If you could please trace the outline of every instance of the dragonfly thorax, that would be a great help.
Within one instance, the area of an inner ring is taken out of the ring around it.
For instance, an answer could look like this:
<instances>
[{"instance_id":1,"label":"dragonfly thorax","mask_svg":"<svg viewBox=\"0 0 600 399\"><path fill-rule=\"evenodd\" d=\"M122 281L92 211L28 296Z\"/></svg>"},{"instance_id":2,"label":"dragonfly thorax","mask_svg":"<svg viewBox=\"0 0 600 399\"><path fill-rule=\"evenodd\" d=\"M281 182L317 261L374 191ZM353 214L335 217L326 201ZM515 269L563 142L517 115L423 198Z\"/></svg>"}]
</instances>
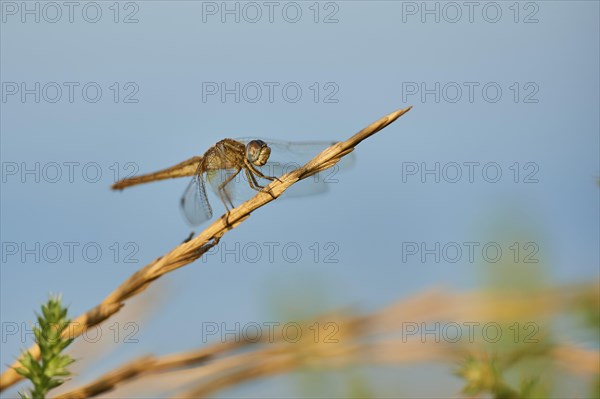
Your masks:
<instances>
[{"instance_id":1,"label":"dragonfly thorax","mask_svg":"<svg viewBox=\"0 0 600 399\"><path fill-rule=\"evenodd\" d=\"M262 140L251 140L246 146L246 156L249 162L254 165L258 166L262 166L266 164L269 158L271 151L270 147Z\"/></svg>"}]
</instances>

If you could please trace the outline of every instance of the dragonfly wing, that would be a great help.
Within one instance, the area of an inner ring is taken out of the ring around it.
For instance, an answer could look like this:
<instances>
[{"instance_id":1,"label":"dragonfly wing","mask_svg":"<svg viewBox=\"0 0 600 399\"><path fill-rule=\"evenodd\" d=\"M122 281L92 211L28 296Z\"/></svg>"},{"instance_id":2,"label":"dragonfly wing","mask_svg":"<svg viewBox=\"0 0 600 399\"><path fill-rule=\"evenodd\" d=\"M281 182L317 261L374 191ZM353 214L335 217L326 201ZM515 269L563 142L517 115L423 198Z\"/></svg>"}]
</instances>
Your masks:
<instances>
[{"instance_id":1,"label":"dragonfly wing","mask_svg":"<svg viewBox=\"0 0 600 399\"><path fill-rule=\"evenodd\" d=\"M202 177L196 174L192 179L185 191L181 199L181 208L187 221L193 226L198 225L212 217L212 209L207 199L204 181Z\"/></svg>"},{"instance_id":2,"label":"dragonfly wing","mask_svg":"<svg viewBox=\"0 0 600 399\"><path fill-rule=\"evenodd\" d=\"M253 189L250 184L247 174L242 169L224 188L225 192L234 203L236 205L253 197L259 191ZM317 180L323 177L319 174L310 177L293 185L285 191L282 197L298 197L318 194L326 192L328 188L327 180ZM207 172L206 179L214 193L219 195L218 188L226 179L237 172L233 169L224 169ZM271 176L280 176L290 171L290 166L269 162L260 169L263 174ZM255 176L256 182L261 186L266 186L272 181Z\"/></svg>"},{"instance_id":3,"label":"dragonfly wing","mask_svg":"<svg viewBox=\"0 0 600 399\"><path fill-rule=\"evenodd\" d=\"M327 175L328 171L324 171L309 177L296 183L290 187L282 194L282 198L289 197L300 197L314 195L324 193L328 191L328 187L330 182ZM281 176L292 171L297 168L290 165L284 165L272 162L268 162L263 168L262 173L272 173L272 176ZM262 179L258 180L261 185L271 183L267 180ZM333 169L329 169L331 172Z\"/></svg>"},{"instance_id":4,"label":"dragonfly wing","mask_svg":"<svg viewBox=\"0 0 600 399\"><path fill-rule=\"evenodd\" d=\"M269 174L268 168L266 168L269 164L282 165L280 169L277 165L274 172L280 171L289 172L305 164L326 148L334 144L334 141L285 141L266 138L247 137L235 139L245 144L251 141L259 139L268 144L271 150L268 164L262 167L261 172L273 176L278 176L274 174ZM342 170L354 165L356 161L354 153L350 153L342 158L336 166L338 170ZM328 173L319 172L325 175Z\"/></svg>"},{"instance_id":5,"label":"dragonfly wing","mask_svg":"<svg viewBox=\"0 0 600 399\"><path fill-rule=\"evenodd\" d=\"M301 167L322 151L336 142L330 141L310 141L300 142L285 141L263 138L252 138L248 137L235 139L245 144L253 140L260 139L267 143L271 149L269 160L263 167L257 167L264 175L278 177ZM295 197L313 195L326 192L331 184L338 182L338 172L348 168L355 164L356 159L354 154L350 153L342 158L337 164L306 179L297 183L288 189L283 195L283 197ZM256 178L259 180L259 184L265 185L271 181Z\"/></svg>"},{"instance_id":6,"label":"dragonfly wing","mask_svg":"<svg viewBox=\"0 0 600 399\"><path fill-rule=\"evenodd\" d=\"M235 206L242 202L249 199L257 193L250 185L243 169L239 172L235 169L219 169L217 170L211 170L206 173L206 179L210 186L212 191L220 197L219 188L223 183L230 179L231 179L223 188L224 193L223 194L228 196L234 203Z\"/></svg>"},{"instance_id":7,"label":"dragonfly wing","mask_svg":"<svg viewBox=\"0 0 600 399\"><path fill-rule=\"evenodd\" d=\"M261 137L244 137L234 139L240 142L246 144L253 140L261 140L268 144L271 149L271 155L268 161L283 163L303 165L309 161L326 148L336 143L335 141L290 141L278 140ZM340 163L344 162L348 166L352 165L355 161L354 153L350 153L344 157Z\"/></svg>"}]
</instances>

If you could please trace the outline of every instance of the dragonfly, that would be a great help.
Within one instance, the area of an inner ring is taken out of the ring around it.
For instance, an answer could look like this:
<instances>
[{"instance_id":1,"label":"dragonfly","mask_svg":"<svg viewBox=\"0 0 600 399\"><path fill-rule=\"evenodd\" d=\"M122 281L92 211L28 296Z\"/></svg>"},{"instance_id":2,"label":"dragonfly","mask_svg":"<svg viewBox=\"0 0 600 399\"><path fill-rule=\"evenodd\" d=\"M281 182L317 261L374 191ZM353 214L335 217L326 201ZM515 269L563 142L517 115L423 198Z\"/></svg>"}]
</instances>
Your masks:
<instances>
[{"instance_id":1,"label":"dragonfly","mask_svg":"<svg viewBox=\"0 0 600 399\"><path fill-rule=\"evenodd\" d=\"M116 182L112 187L113 190L121 190L136 185L173 178L192 177L180 201L180 207L186 220L194 227L212 218L214 212L207 196L207 184L220 199L228 213L235 207L234 202L247 200L258 191L263 190L266 185L280 176L301 167L314 156L335 142L325 141L297 142L255 138L227 138L218 142L207 150L202 156L196 156L168 168L147 174L125 178ZM299 182L289 188L281 197L295 197L318 194L328 191L327 183L337 182L334 176L340 167L345 168L354 163L354 153L346 156L333 168L329 172L323 171L304 181Z\"/></svg>"}]
</instances>

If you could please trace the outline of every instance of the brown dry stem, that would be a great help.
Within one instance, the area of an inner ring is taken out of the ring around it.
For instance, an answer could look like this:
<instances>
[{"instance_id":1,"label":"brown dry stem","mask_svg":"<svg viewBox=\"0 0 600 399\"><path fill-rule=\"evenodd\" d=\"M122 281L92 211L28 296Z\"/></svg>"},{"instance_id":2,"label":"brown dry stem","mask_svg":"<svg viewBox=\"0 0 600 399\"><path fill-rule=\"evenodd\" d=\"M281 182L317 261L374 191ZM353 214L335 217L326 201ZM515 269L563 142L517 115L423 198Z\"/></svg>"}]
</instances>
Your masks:
<instances>
[{"instance_id":1,"label":"brown dry stem","mask_svg":"<svg viewBox=\"0 0 600 399\"><path fill-rule=\"evenodd\" d=\"M156 357L151 355L139 357L104 375L95 381L85 386L57 396L56 399L66 399L89 398L112 390L121 383L139 378L145 375L162 372L166 370L174 370L204 363L212 358L219 353L228 351L240 346L245 343L232 341L222 343L186 353L176 354L160 357Z\"/></svg>"},{"instance_id":2,"label":"brown dry stem","mask_svg":"<svg viewBox=\"0 0 600 399\"><path fill-rule=\"evenodd\" d=\"M311 332L292 342L286 338L280 325L273 334L265 334L257 341L244 341L243 335L236 340L212 345L192 352L161 357L146 356L123 366L89 384L58 396L57 399L76 399L106 394L114 388L123 388L137 380L148 381L150 377L163 382L162 388L167 390L172 397L187 398L204 397L248 381L276 375L307 367L330 369L360 364L397 364L436 362L455 365L469 354L483 358L488 354L481 342L464 342L458 343L438 342L434 339L425 341L419 336L398 336L406 322L414 324L437 320L474 321L482 322L491 317L490 309L506 307L504 322L509 323L518 318L534 319L545 311L551 313L561 309L569 301L570 293L560 288L517 296L514 301L533 300L537 305L524 310L515 308L503 295L491 295L485 292L457 293L434 290L420 293L379 310L365 315L342 311L324 314L315 319L300 323L301 331L308 332L315 325L323 326L333 322L338 328L333 340L320 334L319 339ZM583 375L596 375L600 370L600 352L571 344L541 340L537 345L526 345L508 357L524 355L546 355L567 371ZM472 306L474 302L481 305Z\"/></svg>"}]
</instances>

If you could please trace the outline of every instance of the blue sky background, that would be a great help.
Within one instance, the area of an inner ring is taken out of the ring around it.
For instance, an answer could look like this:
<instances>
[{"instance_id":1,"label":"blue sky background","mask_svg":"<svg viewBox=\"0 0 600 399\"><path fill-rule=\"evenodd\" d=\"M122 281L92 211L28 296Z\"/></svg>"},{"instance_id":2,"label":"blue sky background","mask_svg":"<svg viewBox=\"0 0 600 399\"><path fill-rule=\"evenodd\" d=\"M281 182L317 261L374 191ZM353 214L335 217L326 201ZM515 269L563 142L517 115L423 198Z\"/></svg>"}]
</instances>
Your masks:
<instances>
[{"instance_id":1,"label":"blue sky background","mask_svg":"<svg viewBox=\"0 0 600 399\"><path fill-rule=\"evenodd\" d=\"M72 24L65 15L56 23L25 21L7 12L4 0L1 31L1 155L3 166L1 202L1 322L29 322L49 292L61 292L74 316L96 305L134 271L179 243L190 231L177 206L188 180L173 180L112 193L114 163L120 171L130 161L144 174L202 153L223 137L258 136L286 140L344 139L390 111L412 105L414 110L357 148L355 167L338 175L328 195L278 201L259 210L222 240L229 248L256 243L265 251L258 262L221 260L220 253L171 273L152 294L160 299L157 312L139 329L139 343L129 345L93 372L103 371L137 354L182 351L198 346L202 322L277 321L276 301L287 302L314 313L352 304L371 310L436 285L470 290L482 286L481 276L497 264L482 262L479 252L475 262L421 261L417 255L402 262L402 243L488 242L501 240L537 243L541 269L549 282L564 283L598 279L599 241L599 6L597 2L537 1L537 8L521 8L517 24L511 2L499 3L502 13L498 23L487 22L477 7L472 23L465 14L457 23L404 13L411 2L349 1L320 6L319 23L314 22L313 2L298 2L303 13L299 23L287 23L277 7L271 24L265 14L257 23L220 21L220 15L207 15L203 23L202 2L136 1L138 23L122 23L123 16L136 8L121 9L116 24L110 2L98 2L103 13L99 23L87 23L76 8ZM499 164L503 176L497 184L484 181L479 166L471 184L465 175L456 183L403 175L408 162L427 165L472 162ZM211 96L203 101L202 83L279 82L273 103L264 97L255 103ZM55 104L7 94L10 83L78 82L73 103L64 96ZM65 251L56 263L6 253L9 244L59 243ZM462 98L456 102L405 93L409 85L456 82L464 88ZM63 165L62 176L56 183L8 173L13 165L32 167L38 161L41 167L53 162ZM9 336L2 344L0 363L9 364L27 343ZM115 102L110 86L118 81L122 97L128 81L137 85L136 103ZM97 103L87 103L79 90L86 82L97 82L104 92ZM280 87L294 81L304 90L299 102L284 101ZM98 263L86 262L80 250L85 243L96 243L103 251ZM83 180L81 165L97 162L103 175L96 183ZM503 89L501 99L493 103L484 99L480 88L491 81ZM287 262L280 249L290 242L304 251L297 263ZM68 260L64 242L78 242L73 263ZM463 81L479 83L470 103ZM78 162L72 183L63 162ZM273 263L268 261L266 243L277 242ZM125 263L123 257L133 247L138 263ZM521 182L533 166L538 183ZM335 247L337 263L323 262L330 249ZM323 102L331 87L336 87L335 103ZM169 338L165 325L180 331L177 341ZM321 23L325 15L335 11L336 23ZM317 103L310 88L316 81L321 89ZM515 161L520 165L519 183L513 182ZM316 263L311 245L317 242L321 250ZM212 197L216 215L223 211L217 199ZM116 242L121 250L115 262L112 244ZM538 23L522 23L531 12ZM535 87L534 104L524 100Z\"/></svg>"}]
</instances>

